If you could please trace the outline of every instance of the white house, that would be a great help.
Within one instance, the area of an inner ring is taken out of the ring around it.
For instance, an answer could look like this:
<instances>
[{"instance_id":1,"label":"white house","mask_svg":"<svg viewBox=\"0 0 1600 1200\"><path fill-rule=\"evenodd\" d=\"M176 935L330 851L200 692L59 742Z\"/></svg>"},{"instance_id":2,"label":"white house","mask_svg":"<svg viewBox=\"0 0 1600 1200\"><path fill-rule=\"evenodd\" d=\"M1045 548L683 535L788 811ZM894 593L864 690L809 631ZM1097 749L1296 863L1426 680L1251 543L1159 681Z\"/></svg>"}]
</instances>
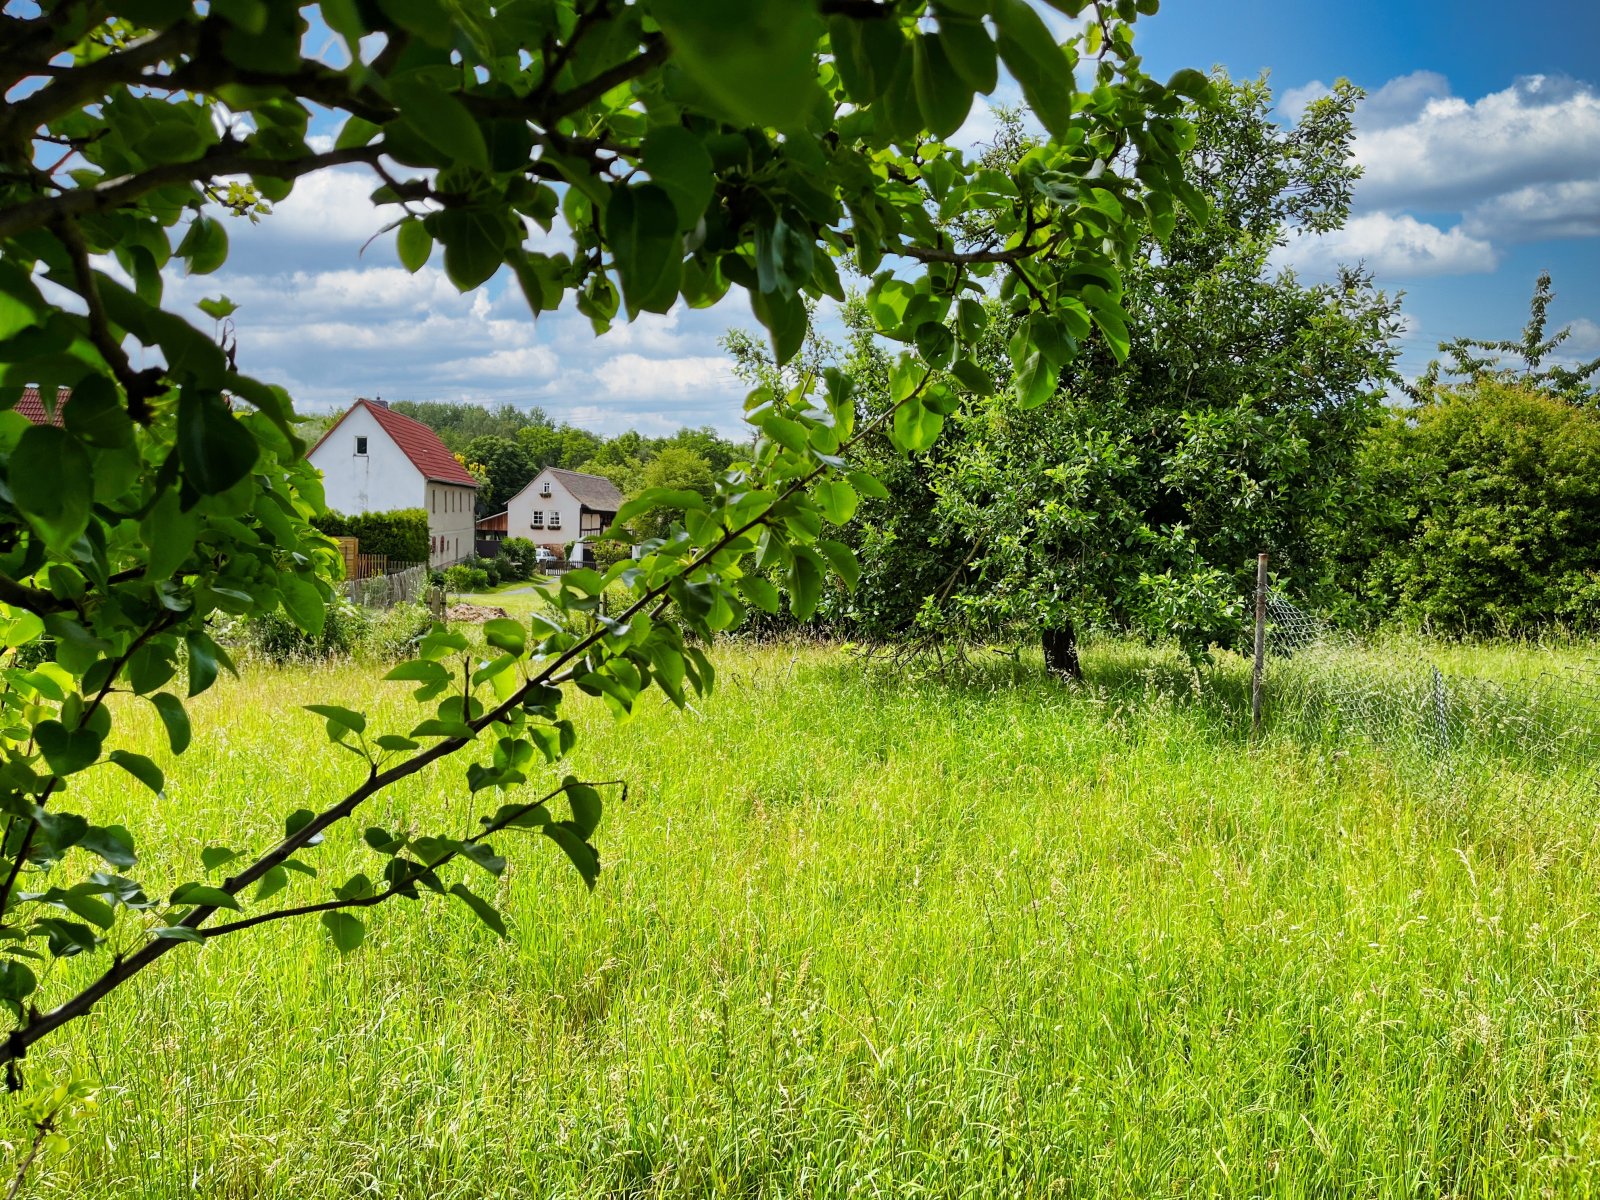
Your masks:
<instances>
[{"instance_id":1,"label":"white house","mask_svg":"<svg viewBox=\"0 0 1600 1200\"><path fill-rule=\"evenodd\" d=\"M477 483L428 426L391 410L384 401L361 398L325 434L307 456L322 475L328 507L344 514L390 511L420 507L427 511L431 545L430 566L442 567L473 556Z\"/></svg>"},{"instance_id":2,"label":"white house","mask_svg":"<svg viewBox=\"0 0 1600 1200\"><path fill-rule=\"evenodd\" d=\"M623 502L623 496L610 480L600 476L555 468L545 468L508 502L505 517L505 535L511 537L525 537L560 554L567 543L593 540L609 526Z\"/></svg>"}]
</instances>

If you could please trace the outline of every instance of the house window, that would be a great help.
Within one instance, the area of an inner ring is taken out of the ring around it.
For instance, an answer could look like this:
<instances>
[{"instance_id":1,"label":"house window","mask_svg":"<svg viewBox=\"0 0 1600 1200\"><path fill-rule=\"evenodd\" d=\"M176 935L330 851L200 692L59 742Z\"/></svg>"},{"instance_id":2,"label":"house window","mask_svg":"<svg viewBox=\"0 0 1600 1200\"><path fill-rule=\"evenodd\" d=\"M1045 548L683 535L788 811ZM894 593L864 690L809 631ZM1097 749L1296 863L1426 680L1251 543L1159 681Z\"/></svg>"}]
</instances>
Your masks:
<instances>
[{"instance_id":1,"label":"house window","mask_svg":"<svg viewBox=\"0 0 1600 1200\"><path fill-rule=\"evenodd\" d=\"M530 527L536 529L542 529L544 526L544 514L543 510L533 510L531 514Z\"/></svg>"},{"instance_id":2,"label":"house window","mask_svg":"<svg viewBox=\"0 0 1600 1200\"><path fill-rule=\"evenodd\" d=\"M364 456L368 454L368 438L365 436L357 436L355 439L355 454L359 456Z\"/></svg>"},{"instance_id":3,"label":"house window","mask_svg":"<svg viewBox=\"0 0 1600 1200\"><path fill-rule=\"evenodd\" d=\"M437 489L432 489L430 492L432 511L438 512L438 494Z\"/></svg>"},{"instance_id":4,"label":"house window","mask_svg":"<svg viewBox=\"0 0 1600 1200\"><path fill-rule=\"evenodd\" d=\"M585 510L580 513L580 538L587 539L600 536L604 531L608 522L606 516L600 513Z\"/></svg>"},{"instance_id":5,"label":"house window","mask_svg":"<svg viewBox=\"0 0 1600 1200\"><path fill-rule=\"evenodd\" d=\"M544 481L541 486L540 495L544 497L549 497L552 493L551 483L548 481Z\"/></svg>"},{"instance_id":6,"label":"house window","mask_svg":"<svg viewBox=\"0 0 1600 1200\"><path fill-rule=\"evenodd\" d=\"M561 526L561 513L557 510L551 510L548 515L548 527L551 529L559 529Z\"/></svg>"}]
</instances>

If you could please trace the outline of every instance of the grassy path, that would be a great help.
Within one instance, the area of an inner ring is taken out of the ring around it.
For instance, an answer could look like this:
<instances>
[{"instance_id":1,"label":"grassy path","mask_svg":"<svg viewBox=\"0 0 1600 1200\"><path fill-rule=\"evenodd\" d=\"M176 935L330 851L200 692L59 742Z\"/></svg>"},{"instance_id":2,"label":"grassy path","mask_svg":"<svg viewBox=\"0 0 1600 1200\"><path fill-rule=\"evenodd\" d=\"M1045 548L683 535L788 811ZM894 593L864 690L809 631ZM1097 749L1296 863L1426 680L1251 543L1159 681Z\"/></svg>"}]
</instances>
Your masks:
<instances>
[{"instance_id":1,"label":"grassy path","mask_svg":"<svg viewBox=\"0 0 1600 1200\"><path fill-rule=\"evenodd\" d=\"M499 886L513 939L503 945L459 906L435 902L374 912L366 948L341 960L313 927L279 926L176 955L35 1060L33 1073L90 1063L105 1083L100 1110L36 1176L36 1195L104 1200L682 1196L1566 1196L1600 1191L1596 823L1480 797L1467 803L1407 794L1374 757L1275 739L1250 752L1232 716L1131 651L1088 655L1091 689L1075 694L1006 664L961 687L903 681L825 650L724 650L719 696L690 715L650 706L625 727L589 711L577 772L635 781L628 805L609 809L599 837L606 868L592 897L546 844L502 844L514 863ZM97 806L124 813L147 847L166 829L237 847L270 841L285 812L349 779L358 766L330 753L301 701L337 699L407 723L397 697L359 668L254 672L200 704L197 741L156 810L99 772ZM471 811L454 771L420 777L369 815L375 825ZM348 835L314 851L326 881L372 866L370 854ZM141 863L150 890L199 874L196 863ZM126 725L156 743L138 710Z\"/></svg>"}]
</instances>

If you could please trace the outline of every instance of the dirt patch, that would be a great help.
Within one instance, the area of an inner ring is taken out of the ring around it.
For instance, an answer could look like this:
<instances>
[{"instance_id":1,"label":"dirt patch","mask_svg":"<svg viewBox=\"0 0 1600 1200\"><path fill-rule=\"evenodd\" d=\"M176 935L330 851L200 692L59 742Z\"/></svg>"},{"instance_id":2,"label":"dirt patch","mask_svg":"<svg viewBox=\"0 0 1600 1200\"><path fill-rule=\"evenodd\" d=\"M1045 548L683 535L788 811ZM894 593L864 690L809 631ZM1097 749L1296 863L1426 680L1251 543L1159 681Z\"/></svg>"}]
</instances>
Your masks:
<instances>
[{"instance_id":1,"label":"dirt patch","mask_svg":"<svg viewBox=\"0 0 1600 1200\"><path fill-rule=\"evenodd\" d=\"M483 623L489 620L507 618L508 614L504 608L457 603L449 606L446 610L445 616L448 621L456 622Z\"/></svg>"}]
</instances>

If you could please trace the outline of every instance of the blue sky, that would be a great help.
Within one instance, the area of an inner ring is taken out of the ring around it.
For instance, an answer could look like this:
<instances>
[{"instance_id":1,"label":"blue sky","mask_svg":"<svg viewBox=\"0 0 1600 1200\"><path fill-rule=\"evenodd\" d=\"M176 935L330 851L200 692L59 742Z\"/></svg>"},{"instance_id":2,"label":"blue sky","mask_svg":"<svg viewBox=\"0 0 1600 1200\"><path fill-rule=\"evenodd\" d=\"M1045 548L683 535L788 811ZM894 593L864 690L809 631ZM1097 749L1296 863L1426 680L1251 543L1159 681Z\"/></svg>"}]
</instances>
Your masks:
<instances>
[{"instance_id":1,"label":"blue sky","mask_svg":"<svg viewBox=\"0 0 1600 1200\"><path fill-rule=\"evenodd\" d=\"M1529 9L1529 20L1501 4L1412 0L1167 0L1160 13L1139 23L1138 44L1152 73L1221 64L1237 77L1268 71L1286 115L1342 76L1370 92L1358 116L1356 156L1366 170L1349 227L1327 238L1290 246L1282 257L1308 278L1327 276L1340 261L1365 261L1385 287L1406 292L1405 371L1419 372L1443 337L1511 337L1521 328L1537 272L1552 270L1558 297L1552 317L1574 325L1573 354L1600 355L1600 63L1600 3L1560 0ZM432 263L415 277L400 270L386 238L359 252L383 221L365 200L373 185L353 169L308 179L258 227L232 226L234 255L218 276L174 281L176 299L228 293L237 302L241 367L289 386L305 409L341 407L356 395L539 405L554 416L597 430L664 432L686 423L738 428L742 394L715 342L730 325L755 326L745 304L734 299L707 311L646 318L595 340L585 320L566 310L532 321L516 292L497 281L476 294L458 295ZM975 111L965 136L981 138L986 114Z\"/></svg>"}]
</instances>

